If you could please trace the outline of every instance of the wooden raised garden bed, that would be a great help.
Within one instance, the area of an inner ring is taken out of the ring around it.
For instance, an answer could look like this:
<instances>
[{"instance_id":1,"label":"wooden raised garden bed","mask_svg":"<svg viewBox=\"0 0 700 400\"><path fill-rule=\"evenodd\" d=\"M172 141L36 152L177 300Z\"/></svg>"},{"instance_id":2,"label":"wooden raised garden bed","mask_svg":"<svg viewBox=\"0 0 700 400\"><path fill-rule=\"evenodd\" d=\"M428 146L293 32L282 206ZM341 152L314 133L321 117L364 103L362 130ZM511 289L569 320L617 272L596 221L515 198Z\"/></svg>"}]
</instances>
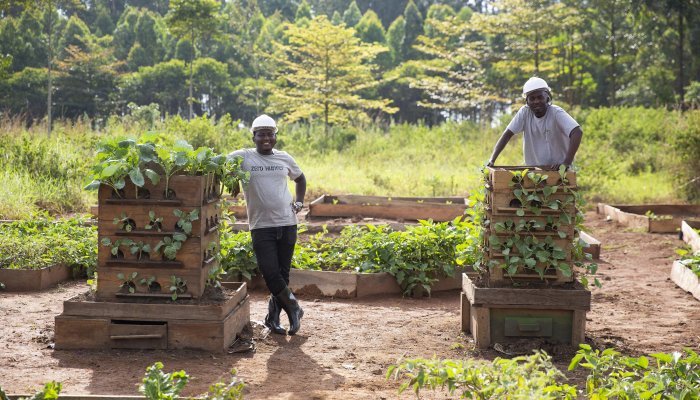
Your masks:
<instances>
[{"instance_id":1,"label":"wooden raised garden bed","mask_svg":"<svg viewBox=\"0 0 700 400\"><path fill-rule=\"evenodd\" d=\"M290 288L294 293L315 296L323 296L339 298L359 298L368 296L385 294L400 295L402 291L395 278L387 273L366 273L322 271L291 269L290 274ZM457 269L454 277L442 277L430 287L432 292L454 290L461 288L462 273L466 272L462 269ZM473 276L473 272L468 273Z\"/></svg>"},{"instance_id":2,"label":"wooden raised garden bed","mask_svg":"<svg viewBox=\"0 0 700 400\"><path fill-rule=\"evenodd\" d=\"M195 349L216 352L226 351L237 335L250 320L250 305L246 284L233 282L222 285L232 291L226 299L217 301L201 302L193 300L183 303L173 303L167 298L149 298L147 302L126 299L122 301L83 300L80 296L64 301L64 312L55 318L55 349Z\"/></svg>"},{"instance_id":3,"label":"wooden raised garden bed","mask_svg":"<svg viewBox=\"0 0 700 400\"><path fill-rule=\"evenodd\" d=\"M597 208L597 212L606 216L614 221L629 227L642 229L651 233L675 233L679 231L683 220L700 220L700 205L668 205L660 204L638 205L611 205L599 203Z\"/></svg>"},{"instance_id":4,"label":"wooden raised garden bed","mask_svg":"<svg viewBox=\"0 0 700 400\"><path fill-rule=\"evenodd\" d=\"M401 220L432 220L438 222L450 221L459 216L463 215L467 207L466 199L461 197L393 197L346 195L324 195L310 203L307 218L320 217L352 217L377 218Z\"/></svg>"},{"instance_id":5,"label":"wooden raised garden bed","mask_svg":"<svg viewBox=\"0 0 700 400\"><path fill-rule=\"evenodd\" d=\"M543 339L550 343L575 346L584 342L585 332L586 312L590 309L591 293L583 288L562 288L532 289L505 287L501 288L486 288L477 286L471 278L464 273L463 278L461 301L461 330L473 335L476 348L484 349L496 343L504 344L511 343L524 339Z\"/></svg>"},{"instance_id":6,"label":"wooden raised garden bed","mask_svg":"<svg viewBox=\"0 0 700 400\"><path fill-rule=\"evenodd\" d=\"M56 284L70 279L72 275L71 268L62 264L61 264L34 270L21 269L0 269L0 280L5 286L5 290L14 292L33 291L40 291L55 286Z\"/></svg>"},{"instance_id":7,"label":"wooden raised garden bed","mask_svg":"<svg viewBox=\"0 0 700 400\"><path fill-rule=\"evenodd\" d=\"M594 260L600 259L601 247L601 242L586 232L582 231L579 232L580 238L586 243L586 247L584 247L584 252L590 254Z\"/></svg>"},{"instance_id":8,"label":"wooden raised garden bed","mask_svg":"<svg viewBox=\"0 0 700 400\"><path fill-rule=\"evenodd\" d=\"M700 235L697 230L700 230L700 220L692 221L688 221L684 220L681 224L681 234L682 238L691 248L695 252L700 251Z\"/></svg>"},{"instance_id":9,"label":"wooden raised garden bed","mask_svg":"<svg viewBox=\"0 0 700 400\"><path fill-rule=\"evenodd\" d=\"M679 287L693 295L696 299L700 300L700 278L690 269L679 261L675 260L671 272L671 278Z\"/></svg>"}]
</instances>

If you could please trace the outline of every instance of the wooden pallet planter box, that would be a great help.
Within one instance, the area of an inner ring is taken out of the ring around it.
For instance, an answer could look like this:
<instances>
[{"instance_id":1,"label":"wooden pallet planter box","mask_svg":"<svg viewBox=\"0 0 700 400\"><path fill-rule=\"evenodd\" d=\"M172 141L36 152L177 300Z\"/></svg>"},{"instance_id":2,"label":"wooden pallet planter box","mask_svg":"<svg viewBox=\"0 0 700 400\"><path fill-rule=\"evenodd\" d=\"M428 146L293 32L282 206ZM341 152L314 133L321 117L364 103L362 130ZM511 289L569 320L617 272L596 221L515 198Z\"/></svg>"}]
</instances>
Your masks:
<instances>
[{"instance_id":1,"label":"wooden pallet planter box","mask_svg":"<svg viewBox=\"0 0 700 400\"><path fill-rule=\"evenodd\" d=\"M585 331L586 311L590 310L591 295L589 291L581 288L566 289L544 288L532 289L507 287L501 288L479 288L470 277L464 274L461 298L461 330L473 336L477 348L484 349L497 343L503 344L512 343L522 339L543 339L551 343L575 346L585 341Z\"/></svg>"},{"instance_id":2,"label":"wooden pallet planter box","mask_svg":"<svg viewBox=\"0 0 700 400\"><path fill-rule=\"evenodd\" d=\"M438 222L450 221L459 216L463 216L467 206L465 198L457 197L434 198L428 197L391 197L348 195L324 195L310 203L308 217L365 217L402 220L426 220L431 219Z\"/></svg>"},{"instance_id":3,"label":"wooden pallet planter box","mask_svg":"<svg viewBox=\"0 0 700 400\"><path fill-rule=\"evenodd\" d=\"M668 205L660 204L638 205L611 205L599 203L597 208L597 212L606 216L612 220L628 227L642 229L651 233L675 233L679 231L683 220L700 220L700 205ZM650 210L656 217L651 217L646 215Z\"/></svg>"},{"instance_id":4,"label":"wooden pallet planter box","mask_svg":"<svg viewBox=\"0 0 700 400\"><path fill-rule=\"evenodd\" d=\"M496 167L489 167L489 177L490 189L497 190L511 189L510 183L513 182L513 172L522 170L527 168L530 171L540 174L548 175L545 184L549 186L561 184L561 179L558 171L545 170L537 167L509 166L498 166ZM576 175L574 171L567 171L566 176L568 183L564 187L576 187ZM526 177L523 183L523 187L527 189L537 188L535 183Z\"/></svg>"},{"instance_id":5,"label":"wooden pallet planter box","mask_svg":"<svg viewBox=\"0 0 700 400\"><path fill-rule=\"evenodd\" d=\"M39 269L30 270L26 269L0 269L0 280L5 286L5 291L13 292L40 291L54 286L59 283L71 279L72 275L72 269L66 265L60 264Z\"/></svg>"},{"instance_id":6,"label":"wooden pallet planter box","mask_svg":"<svg viewBox=\"0 0 700 400\"><path fill-rule=\"evenodd\" d=\"M304 270L292 269L290 273L290 288L294 293L315 296L320 296L340 298L360 298L368 296L385 294L400 295L402 291L395 278L386 272L376 273L366 273ZM454 277L442 277L432 285L432 292L456 290L461 287L461 276L465 269L457 269Z\"/></svg>"},{"instance_id":7,"label":"wooden pallet planter box","mask_svg":"<svg viewBox=\"0 0 700 400\"><path fill-rule=\"evenodd\" d=\"M106 349L127 348L150 349L195 349L216 352L224 352L233 342L236 336L250 322L250 304L245 283L234 282L223 284L234 292L226 299L216 302L184 304L174 303L166 299L150 299L150 302L118 301L90 301L73 298L64 302L64 312L55 318L55 339L56 349Z\"/></svg>"},{"instance_id":8,"label":"wooden pallet planter box","mask_svg":"<svg viewBox=\"0 0 700 400\"><path fill-rule=\"evenodd\" d=\"M695 252L700 251L700 234L696 231L700 229L700 220L683 220L681 224L681 234L682 238L691 248Z\"/></svg>"},{"instance_id":9,"label":"wooden pallet planter box","mask_svg":"<svg viewBox=\"0 0 700 400\"><path fill-rule=\"evenodd\" d=\"M688 292L697 299L700 300L700 278L690 269L679 261L675 260L671 272L671 278L674 283L682 289Z\"/></svg>"}]
</instances>

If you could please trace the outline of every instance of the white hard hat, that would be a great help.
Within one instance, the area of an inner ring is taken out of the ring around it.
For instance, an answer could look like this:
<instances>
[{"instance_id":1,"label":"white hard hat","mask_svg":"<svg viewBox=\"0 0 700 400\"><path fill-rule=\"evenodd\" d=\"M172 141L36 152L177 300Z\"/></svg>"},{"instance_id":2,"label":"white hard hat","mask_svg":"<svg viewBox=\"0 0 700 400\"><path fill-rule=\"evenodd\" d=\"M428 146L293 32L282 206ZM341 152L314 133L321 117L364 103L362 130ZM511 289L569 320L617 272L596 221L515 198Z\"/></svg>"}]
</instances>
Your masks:
<instances>
[{"instance_id":1,"label":"white hard hat","mask_svg":"<svg viewBox=\"0 0 700 400\"><path fill-rule=\"evenodd\" d=\"M523 87L523 97L526 97L528 93L533 92L531 91L539 90L543 89L551 93L551 90L544 79L537 77L531 77L526 82Z\"/></svg>"},{"instance_id":2,"label":"white hard hat","mask_svg":"<svg viewBox=\"0 0 700 400\"><path fill-rule=\"evenodd\" d=\"M276 134L278 130L274 119L269 116L265 114L263 114L254 119L250 130L253 134L257 130L265 128L273 129Z\"/></svg>"}]
</instances>

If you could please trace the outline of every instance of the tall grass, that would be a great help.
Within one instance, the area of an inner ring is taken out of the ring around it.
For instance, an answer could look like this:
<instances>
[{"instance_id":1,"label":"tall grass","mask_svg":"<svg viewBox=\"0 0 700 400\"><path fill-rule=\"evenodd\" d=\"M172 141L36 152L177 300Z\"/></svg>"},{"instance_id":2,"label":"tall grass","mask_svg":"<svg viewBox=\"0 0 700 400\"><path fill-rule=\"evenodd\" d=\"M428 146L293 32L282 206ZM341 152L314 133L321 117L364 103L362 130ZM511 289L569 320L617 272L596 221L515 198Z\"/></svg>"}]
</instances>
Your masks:
<instances>
[{"instance_id":1,"label":"tall grass","mask_svg":"<svg viewBox=\"0 0 700 400\"><path fill-rule=\"evenodd\" d=\"M387 127L335 127L325 134L321 126L297 124L280 127L277 147L292 154L305 172L309 184L307 201L323 193L399 196L465 196L479 186L479 168L487 159L508 118L499 127L482 127L468 122L458 123L452 122L433 127L401 124ZM162 121L142 121L132 115L121 118L111 117L105 126L93 129L93 121L57 122L51 137L46 136L45 126L39 123L27 129L19 120L0 120L0 218L20 218L41 208L59 214L87 211L90 204L96 201L95 194L82 190L92 164L95 144L104 137L119 136L136 137L149 130L186 139L195 146L213 147L217 152L226 153L242 147L252 147L251 134L239 122L226 117L216 121L201 117L188 122L176 116ZM579 184L588 200L618 203L682 202L692 191L694 179L700 184L698 168L700 164L700 110L681 113L657 109L629 108L588 109L574 114L582 125L584 137L576 162L579 169ZM499 165L516 165L522 163L522 141L516 136L497 160Z\"/></svg>"}]
</instances>

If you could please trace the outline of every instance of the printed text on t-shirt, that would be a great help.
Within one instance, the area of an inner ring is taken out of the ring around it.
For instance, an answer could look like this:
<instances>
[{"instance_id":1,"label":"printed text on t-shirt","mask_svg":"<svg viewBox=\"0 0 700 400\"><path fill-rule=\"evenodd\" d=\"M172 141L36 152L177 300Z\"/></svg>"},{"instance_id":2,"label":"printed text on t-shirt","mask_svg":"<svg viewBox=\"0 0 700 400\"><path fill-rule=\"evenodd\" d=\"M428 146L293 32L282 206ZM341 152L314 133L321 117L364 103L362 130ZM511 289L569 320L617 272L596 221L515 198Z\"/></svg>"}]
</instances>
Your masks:
<instances>
[{"instance_id":1,"label":"printed text on t-shirt","mask_svg":"<svg viewBox=\"0 0 700 400\"><path fill-rule=\"evenodd\" d=\"M284 166L273 165L271 166L251 166L251 172L256 171L277 171L284 170Z\"/></svg>"}]
</instances>

